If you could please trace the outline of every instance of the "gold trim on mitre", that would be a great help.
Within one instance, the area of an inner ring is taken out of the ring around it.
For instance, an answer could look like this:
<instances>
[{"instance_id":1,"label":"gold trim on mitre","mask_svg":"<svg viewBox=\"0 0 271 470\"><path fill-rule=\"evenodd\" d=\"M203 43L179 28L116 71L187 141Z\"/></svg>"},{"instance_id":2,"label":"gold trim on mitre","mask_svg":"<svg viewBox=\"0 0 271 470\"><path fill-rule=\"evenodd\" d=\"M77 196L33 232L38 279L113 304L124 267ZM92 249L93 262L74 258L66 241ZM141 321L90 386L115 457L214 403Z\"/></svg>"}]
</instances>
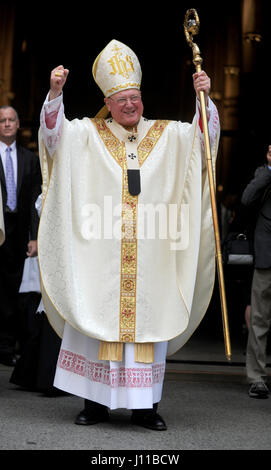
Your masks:
<instances>
[{"instance_id":1,"label":"gold trim on mitre","mask_svg":"<svg viewBox=\"0 0 271 470\"><path fill-rule=\"evenodd\" d=\"M109 112L107 107L105 104L98 112L95 116L95 118L100 118L105 119L109 116Z\"/></svg>"},{"instance_id":2,"label":"gold trim on mitre","mask_svg":"<svg viewBox=\"0 0 271 470\"><path fill-rule=\"evenodd\" d=\"M103 93L106 98L117 92L133 88L140 89L142 73L140 64L136 55L128 46L116 40L112 40L108 44L99 54L93 63L92 72L95 81Z\"/></svg>"},{"instance_id":3,"label":"gold trim on mitre","mask_svg":"<svg viewBox=\"0 0 271 470\"><path fill-rule=\"evenodd\" d=\"M98 86L99 86L96 80L96 74L98 62L103 51L102 50L96 58L93 64L92 69L92 74L94 79Z\"/></svg>"}]
</instances>

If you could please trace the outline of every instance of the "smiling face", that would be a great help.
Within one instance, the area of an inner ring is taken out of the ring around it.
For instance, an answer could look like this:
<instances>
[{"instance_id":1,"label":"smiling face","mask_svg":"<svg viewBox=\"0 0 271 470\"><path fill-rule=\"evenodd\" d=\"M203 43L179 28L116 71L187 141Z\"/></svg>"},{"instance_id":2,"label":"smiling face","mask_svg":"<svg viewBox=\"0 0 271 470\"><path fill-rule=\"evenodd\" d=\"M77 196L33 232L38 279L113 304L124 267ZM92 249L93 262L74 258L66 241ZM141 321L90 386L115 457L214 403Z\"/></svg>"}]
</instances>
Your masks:
<instances>
[{"instance_id":1,"label":"smiling face","mask_svg":"<svg viewBox=\"0 0 271 470\"><path fill-rule=\"evenodd\" d=\"M116 122L124 127L128 130L135 127L138 123L143 113L143 103L142 103L140 91L136 89L131 89L122 91L115 94L104 100L106 104L109 111Z\"/></svg>"},{"instance_id":2,"label":"smiling face","mask_svg":"<svg viewBox=\"0 0 271 470\"><path fill-rule=\"evenodd\" d=\"M16 135L19 127L19 120L15 111L12 107L9 107L5 108L1 108L0 111L0 140L6 144L9 145L16 139Z\"/></svg>"}]
</instances>

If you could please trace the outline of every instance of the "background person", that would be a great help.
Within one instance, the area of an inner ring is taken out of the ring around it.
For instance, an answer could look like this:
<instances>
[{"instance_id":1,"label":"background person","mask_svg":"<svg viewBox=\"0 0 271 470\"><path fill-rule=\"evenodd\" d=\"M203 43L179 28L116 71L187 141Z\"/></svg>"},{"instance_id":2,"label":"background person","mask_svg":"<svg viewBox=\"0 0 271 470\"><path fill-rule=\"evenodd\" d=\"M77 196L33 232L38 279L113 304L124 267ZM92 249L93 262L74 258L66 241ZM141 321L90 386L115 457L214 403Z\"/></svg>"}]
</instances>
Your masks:
<instances>
[{"instance_id":1,"label":"background person","mask_svg":"<svg viewBox=\"0 0 271 470\"><path fill-rule=\"evenodd\" d=\"M17 361L10 378L10 382L28 390L41 392L48 396L54 396L63 395L63 392L53 386L55 372L61 341L50 325L46 316L41 298L40 289L40 274L38 261L38 257L28 257L25 261L22 281L19 292L19 313L21 317L20 321L23 338L21 355ZM40 218L41 209L41 199L40 195L36 202L36 208Z\"/></svg>"},{"instance_id":2,"label":"background person","mask_svg":"<svg viewBox=\"0 0 271 470\"><path fill-rule=\"evenodd\" d=\"M5 241L0 247L0 362L9 366L14 366L16 362L15 350L17 325L16 318L18 292L22 278L24 263L26 256L35 256L37 252L37 233L39 220L35 208L35 202L40 192L41 178L39 159L34 153L21 146L16 144L16 138L20 123L16 110L10 106L1 106L0 111L0 177L2 193L2 202L5 230Z\"/></svg>"},{"instance_id":3,"label":"background person","mask_svg":"<svg viewBox=\"0 0 271 470\"><path fill-rule=\"evenodd\" d=\"M257 168L254 177L247 186L244 191L242 197L242 203L257 212L257 218L254 237L254 249L255 259L251 295L251 301L250 320L246 356L246 368L248 381L250 385L249 390L249 396L253 398L267 398L269 394L269 389L267 384L266 361L266 353L268 333L270 329L271 317L271 146L269 144L266 156L267 164Z\"/></svg>"}]
</instances>

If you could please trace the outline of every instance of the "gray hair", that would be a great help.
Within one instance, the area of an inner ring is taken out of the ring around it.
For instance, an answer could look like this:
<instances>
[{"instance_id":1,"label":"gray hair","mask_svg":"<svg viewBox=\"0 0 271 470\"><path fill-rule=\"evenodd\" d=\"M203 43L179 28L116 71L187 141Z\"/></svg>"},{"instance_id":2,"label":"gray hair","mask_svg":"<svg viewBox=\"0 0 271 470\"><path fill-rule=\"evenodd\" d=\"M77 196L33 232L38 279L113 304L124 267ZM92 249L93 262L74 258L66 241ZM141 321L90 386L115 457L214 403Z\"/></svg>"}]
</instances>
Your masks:
<instances>
[{"instance_id":1,"label":"gray hair","mask_svg":"<svg viewBox=\"0 0 271 470\"><path fill-rule=\"evenodd\" d=\"M10 108L13 109L14 113L15 111L16 119L19 120L19 116L18 113L14 107L10 105L4 105L0 106L0 112L2 109L6 109Z\"/></svg>"}]
</instances>

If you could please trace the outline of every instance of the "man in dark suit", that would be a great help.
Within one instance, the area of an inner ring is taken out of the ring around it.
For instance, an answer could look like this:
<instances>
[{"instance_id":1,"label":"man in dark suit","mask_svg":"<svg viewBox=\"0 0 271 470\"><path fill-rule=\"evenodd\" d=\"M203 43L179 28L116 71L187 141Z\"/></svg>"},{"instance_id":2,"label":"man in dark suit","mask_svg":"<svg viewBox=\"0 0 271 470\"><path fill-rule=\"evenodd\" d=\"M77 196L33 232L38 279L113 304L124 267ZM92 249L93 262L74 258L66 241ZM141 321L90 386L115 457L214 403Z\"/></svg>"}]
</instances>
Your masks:
<instances>
[{"instance_id":1,"label":"man in dark suit","mask_svg":"<svg viewBox=\"0 0 271 470\"><path fill-rule=\"evenodd\" d=\"M247 377L250 384L249 392L249 396L253 398L267 398L269 394L269 390L267 385L266 362L266 355L267 339L271 321L271 145L269 145L266 156L267 160L267 164L258 168L255 173L254 177L247 186L242 196L242 203L249 208L257 210L257 218L254 236L254 243L255 261L251 295L251 313L246 358Z\"/></svg>"},{"instance_id":2,"label":"man in dark suit","mask_svg":"<svg viewBox=\"0 0 271 470\"><path fill-rule=\"evenodd\" d=\"M24 263L26 256L37 256L37 235L39 219L35 207L35 202L41 190L41 175L38 157L32 152L16 144L16 137L19 126L19 120L16 110L10 106L1 106L0 111L0 174L5 231L5 241L0 248L0 362L6 365L14 366L16 362L15 347L17 335L16 331L17 325L16 316L18 293L22 277Z\"/></svg>"}]
</instances>

